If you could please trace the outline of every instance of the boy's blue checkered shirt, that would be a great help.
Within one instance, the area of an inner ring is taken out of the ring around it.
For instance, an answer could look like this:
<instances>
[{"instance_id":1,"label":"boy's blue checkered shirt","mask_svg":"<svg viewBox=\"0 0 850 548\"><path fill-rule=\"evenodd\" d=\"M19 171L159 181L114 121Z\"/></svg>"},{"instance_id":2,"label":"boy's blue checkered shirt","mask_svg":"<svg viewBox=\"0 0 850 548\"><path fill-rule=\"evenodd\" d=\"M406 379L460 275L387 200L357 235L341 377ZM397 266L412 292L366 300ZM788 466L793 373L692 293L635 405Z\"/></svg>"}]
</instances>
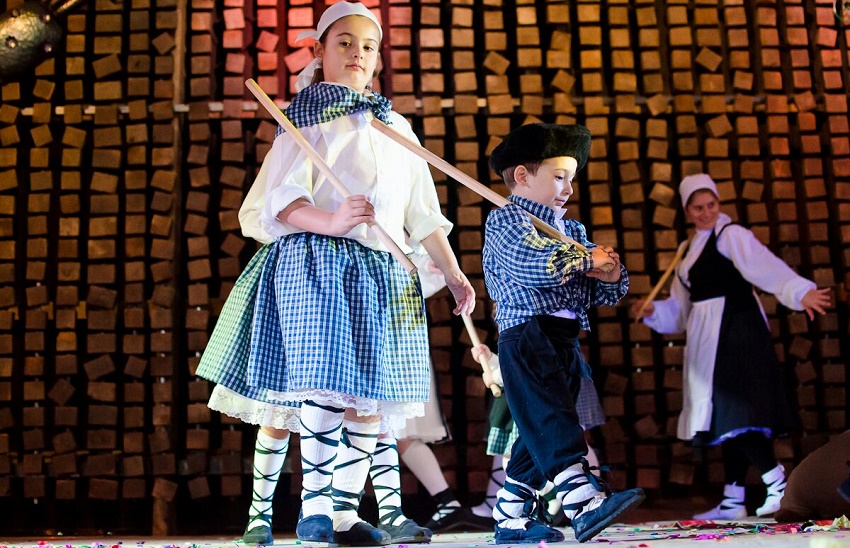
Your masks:
<instances>
[{"instance_id":1,"label":"boy's blue checkered shirt","mask_svg":"<svg viewBox=\"0 0 850 548\"><path fill-rule=\"evenodd\" d=\"M565 309L573 310L582 329L589 330L587 310L592 306L615 305L628 292L629 278L625 268L621 266L621 277L617 283L608 283L582 275L593 266L590 254L579 250L572 246L538 233L531 221L530 213L589 248L596 246L587 239L585 226L575 220L560 221L551 208L528 199L512 195L507 199L513 203L490 211L485 226L485 239L483 253L483 264L486 287L490 296L497 304L495 320L500 331L530 321L533 316L550 314Z\"/></svg>"}]
</instances>

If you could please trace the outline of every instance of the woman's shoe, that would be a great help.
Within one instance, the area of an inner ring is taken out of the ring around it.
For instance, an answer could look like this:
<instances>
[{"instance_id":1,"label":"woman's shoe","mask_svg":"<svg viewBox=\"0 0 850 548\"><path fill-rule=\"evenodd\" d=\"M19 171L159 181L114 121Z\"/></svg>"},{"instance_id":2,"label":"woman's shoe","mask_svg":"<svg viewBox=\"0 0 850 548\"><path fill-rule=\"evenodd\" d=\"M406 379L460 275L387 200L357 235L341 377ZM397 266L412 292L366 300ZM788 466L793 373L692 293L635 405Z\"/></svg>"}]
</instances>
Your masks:
<instances>
[{"instance_id":1,"label":"woman's shoe","mask_svg":"<svg viewBox=\"0 0 850 548\"><path fill-rule=\"evenodd\" d=\"M694 515L692 519L701 520L735 520L747 518L747 511L744 504L745 492L745 488L735 483L724 485L724 498L719 505L703 513Z\"/></svg>"}]
</instances>

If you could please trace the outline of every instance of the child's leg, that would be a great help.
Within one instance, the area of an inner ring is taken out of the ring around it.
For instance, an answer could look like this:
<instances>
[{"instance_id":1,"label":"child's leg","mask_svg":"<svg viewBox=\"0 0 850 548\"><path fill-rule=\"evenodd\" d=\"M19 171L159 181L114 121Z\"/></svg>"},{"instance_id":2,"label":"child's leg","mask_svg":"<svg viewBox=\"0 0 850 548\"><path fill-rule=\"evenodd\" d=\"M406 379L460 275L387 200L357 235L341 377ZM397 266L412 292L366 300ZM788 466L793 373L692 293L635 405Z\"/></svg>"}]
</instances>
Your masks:
<instances>
[{"instance_id":1,"label":"child's leg","mask_svg":"<svg viewBox=\"0 0 850 548\"><path fill-rule=\"evenodd\" d=\"M405 464L423 485L437 504L437 510L425 527L434 532L441 532L461 526L473 529L483 529L488 530L492 528L492 522L486 519L482 520L468 509L461 507L445 478L441 468L433 452L429 446L419 440L399 440L398 444L401 457Z\"/></svg>"},{"instance_id":2,"label":"child's leg","mask_svg":"<svg viewBox=\"0 0 850 548\"><path fill-rule=\"evenodd\" d=\"M504 487L498 491L496 504L492 514L497 523L495 527L495 539L497 544L514 543L525 543L542 541L549 542L558 542L564 540L563 533L543 523L536 491L545 484L545 478L540 472L526 446L521 433L511 449L511 457L507 467Z\"/></svg>"},{"instance_id":3,"label":"child's leg","mask_svg":"<svg viewBox=\"0 0 850 548\"><path fill-rule=\"evenodd\" d=\"M399 465L399 454L395 438L387 435L380 435L378 440L369 473L378 503L379 522L378 527L390 534L393 543L410 543L429 542L431 538L431 531L420 526L405 516L402 511L400 466Z\"/></svg>"},{"instance_id":4,"label":"child's leg","mask_svg":"<svg viewBox=\"0 0 850 548\"><path fill-rule=\"evenodd\" d=\"M432 521L437 521L445 517L461 507L445 479L440 466L430 447L418 440L399 440L400 457L406 465L436 501L438 505L437 513L432 517Z\"/></svg>"},{"instance_id":5,"label":"child's leg","mask_svg":"<svg viewBox=\"0 0 850 548\"><path fill-rule=\"evenodd\" d=\"M301 408L301 428L300 437L302 468L302 515L299 520L296 530L299 539L320 542L333 542L333 524L331 518L334 506L331 494L331 483L341 432L344 409L313 401L305 401Z\"/></svg>"},{"instance_id":6,"label":"child's leg","mask_svg":"<svg viewBox=\"0 0 850 548\"><path fill-rule=\"evenodd\" d=\"M343 436L340 441L337 460L332 479L334 508L333 516L334 536L335 542L342 545L379 545L390 541L390 535L361 520L357 514L360 500L369 472L372 456L375 450L380 426L380 417L357 417L354 409L349 409L345 415Z\"/></svg>"},{"instance_id":7,"label":"child's leg","mask_svg":"<svg viewBox=\"0 0 850 548\"><path fill-rule=\"evenodd\" d=\"M578 540L584 542L597 534L620 514L640 503L645 498L641 489L632 489L606 498L607 490L596 477L589 473L584 458L587 446L574 403L580 389L583 363L576 340L578 323L545 317L536 317L526 324L506 330L500 334L499 351L507 400L521 437L546 478L552 480L566 514L570 518ZM508 479L523 480L511 471L517 456L516 445L507 472ZM546 425L547 431L558 432L559 436L538 436L539 425ZM527 482L523 482L536 487L542 486Z\"/></svg>"},{"instance_id":8,"label":"child's leg","mask_svg":"<svg viewBox=\"0 0 850 548\"><path fill-rule=\"evenodd\" d=\"M274 542L271 531L272 523L272 513L274 492L285 460L289 444L290 431L264 427L258 430L253 463L253 487L252 500L249 510L249 520L243 538L246 544L270 545Z\"/></svg>"},{"instance_id":9,"label":"child's leg","mask_svg":"<svg viewBox=\"0 0 850 548\"><path fill-rule=\"evenodd\" d=\"M485 499L483 503L472 508L474 514L481 517L491 517L493 509L496 503L498 490L504 487L505 477L505 471L502 464L503 458L501 455L495 455L492 460L491 469Z\"/></svg>"}]
</instances>

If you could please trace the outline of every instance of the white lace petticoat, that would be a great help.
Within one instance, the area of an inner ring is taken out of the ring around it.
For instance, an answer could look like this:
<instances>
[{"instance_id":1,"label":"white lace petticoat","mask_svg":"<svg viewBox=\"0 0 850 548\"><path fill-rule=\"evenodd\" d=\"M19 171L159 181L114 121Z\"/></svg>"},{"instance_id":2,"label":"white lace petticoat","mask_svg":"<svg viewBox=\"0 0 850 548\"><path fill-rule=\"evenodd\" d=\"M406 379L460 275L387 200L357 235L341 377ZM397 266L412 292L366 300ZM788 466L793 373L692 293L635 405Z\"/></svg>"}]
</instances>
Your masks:
<instances>
[{"instance_id":1,"label":"white lace petticoat","mask_svg":"<svg viewBox=\"0 0 850 548\"><path fill-rule=\"evenodd\" d=\"M268 400L293 401L315 400L345 408L355 408L360 416L381 415L381 433L389 432L393 434L404 428L407 419L424 415L424 402L387 402L324 390L314 390L296 393L287 393L285 400L283 394L269 391ZM237 418L246 423L298 432L300 431L300 406L280 405L247 398L221 385L215 385L207 407L231 417Z\"/></svg>"}]
</instances>

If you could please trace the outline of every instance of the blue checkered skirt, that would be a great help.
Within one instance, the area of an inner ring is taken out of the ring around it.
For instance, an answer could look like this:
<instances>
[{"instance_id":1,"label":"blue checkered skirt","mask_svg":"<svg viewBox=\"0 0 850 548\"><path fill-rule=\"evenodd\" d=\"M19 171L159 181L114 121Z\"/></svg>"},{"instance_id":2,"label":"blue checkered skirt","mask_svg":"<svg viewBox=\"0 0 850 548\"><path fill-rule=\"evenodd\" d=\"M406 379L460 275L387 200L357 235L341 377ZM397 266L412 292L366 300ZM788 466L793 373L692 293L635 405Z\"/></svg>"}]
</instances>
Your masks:
<instances>
[{"instance_id":1,"label":"blue checkered skirt","mask_svg":"<svg viewBox=\"0 0 850 548\"><path fill-rule=\"evenodd\" d=\"M360 414L405 419L423 414L423 403L428 401L430 385L428 337L423 298L417 276L411 277L389 253L372 250L353 240L308 233L301 233L281 237L272 245L259 278L252 321L246 383L264 391L271 400L300 402L309 399L357 409Z\"/></svg>"}]
</instances>

